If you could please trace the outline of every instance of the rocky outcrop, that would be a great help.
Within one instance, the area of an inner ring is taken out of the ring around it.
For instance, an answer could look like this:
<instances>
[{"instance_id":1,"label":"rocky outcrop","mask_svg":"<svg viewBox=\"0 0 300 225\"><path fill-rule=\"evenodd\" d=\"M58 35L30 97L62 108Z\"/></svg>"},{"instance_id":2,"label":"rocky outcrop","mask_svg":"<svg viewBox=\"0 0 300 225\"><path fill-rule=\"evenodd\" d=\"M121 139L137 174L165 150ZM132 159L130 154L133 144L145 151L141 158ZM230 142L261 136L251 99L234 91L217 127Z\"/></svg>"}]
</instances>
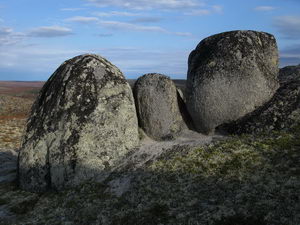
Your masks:
<instances>
[{"instance_id":1,"label":"rocky outcrop","mask_svg":"<svg viewBox=\"0 0 300 225\"><path fill-rule=\"evenodd\" d=\"M297 79L299 79L300 81L300 64L296 66L287 66L279 70L279 80L282 84L282 82L286 82L290 80Z\"/></svg>"},{"instance_id":2,"label":"rocky outcrop","mask_svg":"<svg viewBox=\"0 0 300 225\"><path fill-rule=\"evenodd\" d=\"M138 124L132 91L120 70L105 59L96 55L82 55L67 61L60 66L45 84L33 106L31 115L28 121L26 133L19 156L19 183L22 189L33 191L44 191L48 189L62 189L67 186L74 186L85 181L103 179L106 171L111 169L125 154L138 145Z\"/></svg>"},{"instance_id":3,"label":"rocky outcrop","mask_svg":"<svg viewBox=\"0 0 300 225\"><path fill-rule=\"evenodd\" d=\"M275 38L271 35L267 33L251 31L233 31L215 35L207 38L200 42L194 51L192 51L189 57L188 66L187 88L186 92L187 96L187 107L192 117L197 130L204 133L212 133L217 126L224 123L236 120L251 112L269 100L277 90L278 86L277 75L278 77L278 52Z\"/></svg>"},{"instance_id":4,"label":"rocky outcrop","mask_svg":"<svg viewBox=\"0 0 300 225\"><path fill-rule=\"evenodd\" d=\"M220 126L219 129L227 132L233 134L253 133L268 132L274 130L285 130L292 129L300 125L300 77L296 70L289 70L293 67L288 67L281 69L280 77L280 81L281 85L275 94L272 99L262 106L256 109L255 111L248 114L244 117L238 120L231 123L225 124Z\"/></svg>"},{"instance_id":5,"label":"rocky outcrop","mask_svg":"<svg viewBox=\"0 0 300 225\"><path fill-rule=\"evenodd\" d=\"M185 128L186 126L182 117L180 110L177 89L175 85L169 77L159 74L152 73L154 74L147 74L139 78L136 82L134 86L134 94L137 110L139 122L140 127L144 130L147 135L156 140L160 140L171 139L178 134L181 130Z\"/></svg>"}]
</instances>

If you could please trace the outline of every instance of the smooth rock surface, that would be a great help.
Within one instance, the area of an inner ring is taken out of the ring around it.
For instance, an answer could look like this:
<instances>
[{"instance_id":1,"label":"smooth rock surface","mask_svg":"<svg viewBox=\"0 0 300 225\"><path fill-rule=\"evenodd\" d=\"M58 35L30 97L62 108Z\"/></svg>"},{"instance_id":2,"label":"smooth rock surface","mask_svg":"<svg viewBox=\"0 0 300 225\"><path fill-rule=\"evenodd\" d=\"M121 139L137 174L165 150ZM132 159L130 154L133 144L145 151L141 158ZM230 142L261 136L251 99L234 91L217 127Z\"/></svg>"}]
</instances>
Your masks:
<instances>
[{"instance_id":1,"label":"smooth rock surface","mask_svg":"<svg viewBox=\"0 0 300 225\"><path fill-rule=\"evenodd\" d=\"M143 129L148 136L156 140L160 140L171 139L183 130L186 126L181 113L179 103L179 98L176 87L173 81L168 77L164 75L160 74L153 73L151 74L146 74L139 78L136 82L134 86L134 94L140 127Z\"/></svg>"},{"instance_id":2,"label":"smooth rock surface","mask_svg":"<svg viewBox=\"0 0 300 225\"><path fill-rule=\"evenodd\" d=\"M274 130L287 130L295 128L296 126L300 126L300 78L299 74L290 72L288 76L282 76L280 79L281 86L277 91L272 99L265 104L254 111L248 114L244 117L234 122L222 125L220 129L227 132L231 134L255 133L264 132L268 132Z\"/></svg>"},{"instance_id":3,"label":"smooth rock surface","mask_svg":"<svg viewBox=\"0 0 300 225\"><path fill-rule=\"evenodd\" d=\"M271 35L267 33L251 31L233 31L215 35L207 38L201 41L196 48L189 56L188 67L187 88L186 92L187 96L187 107L192 117L197 130L206 134L213 133L216 127L224 123L236 120L251 112L269 100L276 91L279 85L277 80L278 72L278 52L275 38Z\"/></svg>"},{"instance_id":4,"label":"smooth rock surface","mask_svg":"<svg viewBox=\"0 0 300 225\"><path fill-rule=\"evenodd\" d=\"M100 56L87 54L76 57L67 61L60 66L45 84L32 108L31 116L28 121L26 133L19 156L19 182L22 189L39 192L51 189L60 190L68 186L74 186L83 182L103 179L105 173L115 166L122 157L139 144L138 124L132 91L120 70Z\"/></svg>"}]
</instances>

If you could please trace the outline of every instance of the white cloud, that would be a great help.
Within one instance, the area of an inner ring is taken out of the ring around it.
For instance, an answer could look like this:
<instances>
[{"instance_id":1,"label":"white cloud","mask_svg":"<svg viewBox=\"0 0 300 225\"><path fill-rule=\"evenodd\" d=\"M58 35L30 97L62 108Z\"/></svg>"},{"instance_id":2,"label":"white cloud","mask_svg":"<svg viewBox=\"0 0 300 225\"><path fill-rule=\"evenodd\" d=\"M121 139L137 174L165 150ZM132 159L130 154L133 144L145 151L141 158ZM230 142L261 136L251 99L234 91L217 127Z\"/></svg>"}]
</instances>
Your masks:
<instances>
[{"instance_id":1,"label":"white cloud","mask_svg":"<svg viewBox=\"0 0 300 225\"><path fill-rule=\"evenodd\" d=\"M13 30L11 29L13 28L2 27L4 28L0 28L0 36L5 36L11 34Z\"/></svg>"},{"instance_id":2,"label":"white cloud","mask_svg":"<svg viewBox=\"0 0 300 225\"><path fill-rule=\"evenodd\" d=\"M223 11L223 6L219 5L213 5L212 8L213 11L217 13L222 13Z\"/></svg>"},{"instance_id":3,"label":"white cloud","mask_svg":"<svg viewBox=\"0 0 300 225\"><path fill-rule=\"evenodd\" d=\"M131 20L132 23L157 23L163 20L161 17L141 17Z\"/></svg>"},{"instance_id":4,"label":"white cloud","mask_svg":"<svg viewBox=\"0 0 300 225\"><path fill-rule=\"evenodd\" d=\"M189 50L185 50L171 49L167 51L158 49L150 49L131 47L124 47L120 48L107 48L95 49L93 52L99 53L104 57L111 61L114 65L118 66L121 70L125 74L127 78L131 78L135 77L140 76L146 73L155 72L165 74L171 76L174 78L186 78L187 64L186 60L187 60L189 54Z\"/></svg>"},{"instance_id":5,"label":"white cloud","mask_svg":"<svg viewBox=\"0 0 300 225\"><path fill-rule=\"evenodd\" d=\"M37 37L50 38L55 37L59 37L71 35L73 34L72 30L69 28L58 26L42 26L44 27L40 27L32 29L29 33L29 36Z\"/></svg>"},{"instance_id":6,"label":"white cloud","mask_svg":"<svg viewBox=\"0 0 300 225\"><path fill-rule=\"evenodd\" d=\"M192 10L188 12L185 13L185 15L194 16L202 16L211 14L211 11L206 9L200 9L196 10Z\"/></svg>"},{"instance_id":7,"label":"white cloud","mask_svg":"<svg viewBox=\"0 0 300 225\"><path fill-rule=\"evenodd\" d=\"M73 17L65 19L65 21L72 22L87 23L93 22L97 22L99 19L95 17L88 17L80 16L77 16Z\"/></svg>"},{"instance_id":8,"label":"white cloud","mask_svg":"<svg viewBox=\"0 0 300 225\"><path fill-rule=\"evenodd\" d=\"M115 21L108 21L102 20L98 22L99 25L112 29L119 30L123 30L149 32L155 32L168 34L172 34L178 36L192 36L192 34L187 32L172 32L165 29L161 27L157 26L147 26L134 24L125 22Z\"/></svg>"},{"instance_id":9,"label":"white cloud","mask_svg":"<svg viewBox=\"0 0 300 225\"><path fill-rule=\"evenodd\" d=\"M97 34L94 36L101 37L110 37L114 35L111 33L99 33L101 34Z\"/></svg>"},{"instance_id":10,"label":"white cloud","mask_svg":"<svg viewBox=\"0 0 300 225\"><path fill-rule=\"evenodd\" d=\"M175 9L192 8L197 7L202 5L203 3L200 2L196 0L150 0L152 1L146 0L84 0L86 1L93 5L100 7L109 7L107 6L119 7L137 10L161 9L165 10L166 9Z\"/></svg>"},{"instance_id":11,"label":"white cloud","mask_svg":"<svg viewBox=\"0 0 300 225\"><path fill-rule=\"evenodd\" d=\"M300 17L298 16L281 16L283 17L279 17L275 18L273 24L284 37L290 39L300 39Z\"/></svg>"},{"instance_id":12,"label":"white cloud","mask_svg":"<svg viewBox=\"0 0 300 225\"><path fill-rule=\"evenodd\" d=\"M25 35L22 33L18 32L14 32L12 28L6 27L0 27L0 46L6 46L19 44L24 39Z\"/></svg>"},{"instance_id":13,"label":"white cloud","mask_svg":"<svg viewBox=\"0 0 300 225\"><path fill-rule=\"evenodd\" d=\"M195 9L191 9L191 10L184 13L184 15L195 16L202 16L209 15L213 13L222 13L223 11L223 7L220 5L213 5L205 8Z\"/></svg>"},{"instance_id":14,"label":"white cloud","mask_svg":"<svg viewBox=\"0 0 300 225\"><path fill-rule=\"evenodd\" d=\"M254 9L254 10L259 11L272 11L276 9L275 7L269 6L259 6L255 8Z\"/></svg>"},{"instance_id":15,"label":"white cloud","mask_svg":"<svg viewBox=\"0 0 300 225\"><path fill-rule=\"evenodd\" d=\"M135 13L123 11L113 11L109 12L98 12L92 13L96 16L101 17L108 17L119 16L132 17L136 16L140 16L143 15L139 13Z\"/></svg>"},{"instance_id":16,"label":"white cloud","mask_svg":"<svg viewBox=\"0 0 300 225\"><path fill-rule=\"evenodd\" d=\"M300 45L298 44L297 44L285 48L285 49L280 50L280 66L295 65L296 65L300 64Z\"/></svg>"},{"instance_id":17,"label":"white cloud","mask_svg":"<svg viewBox=\"0 0 300 225\"><path fill-rule=\"evenodd\" d=\"M193 36L192 33L188 32L170 32L170 34L173 34L177 36L189 37Z\"/></svg>"},{"instance_id":18,"label":"white cloud","mask_svg":"<svg viewBox=\"0 0 300 225\"><path fill-rule=\"evenodd\" d=\"M40 71L50 76L59 65L66 60L75 56L81 54L85 53L85 51L79 50L69 50L64 47L60 46L55 46L47 47L36 45L29 45L25 46L21 46L9 47L8 46L0 48L0 56L2 59L0 62L0 68L11 67L15 69L23 70L27 72L29 71L35 72Z\"/></svg>"},{"instance_id":19,"label":"white cloud","mask_svg":"<svg viewBox=\"0 0 300 225\"><path fill-rule=\"evenodd\" d=\"M139 31L143 31L160 32L165 33L168 31L158 26L146 26L138 25L130 23L123 22L117 21L107 21L101 20L103 21L99 21L99 24L106 27L113 29L131 30Z\"/></svg>"},{"instance_id":20,"label":"white cloud","mask_svg":"<svg viewBox=\"0 0 300 225\"><path fill-rule=\"evenodd\" d=\"M124 11L112 11L108 12L94 12L93 15L100 17L138 17L136 18L131 20L130 22L135 23L156 23L161 21L162 19L161 17L149 16L145 16L145 13L136 13Z\"/></svg>"},{"instance_id":21,"label":"white cloud","mask_svg":"<svg viewBox=\"0 0 300 225\"><path fill-rule=\"evenodd\" d=\"M63 8L59 10L63 11L80 11L86 9L84 8Z\"/></svg>"},{"instance_id":22,"label":"white cloud","mask_svg":"<svg viewBox=\"0 0 300 225\"><path fill-rule=\"evenodd\" d=\"M45 80L53 73L58 66L66 60L72 58L77 55L83 54L88 52L98 54L106 58L121 69L128 78L132 77L136 77L143 74L151 72L157 72L172 76L174 78L186 78L187 65L186 60L190 51L186 50L180 50L172 49L168 51L157 49L148 49L132 47L98 48L100 49L72 49L62 46L57 46L45 47L37 45L32 46L18 47L10 48L0 46L0 69L3 68L11 67L16 70L21 71L27 74L31 74L31 77L23 78L27 80L33 78L32 74L35 74L34 80Z\"/></svg>"}]
</instances>

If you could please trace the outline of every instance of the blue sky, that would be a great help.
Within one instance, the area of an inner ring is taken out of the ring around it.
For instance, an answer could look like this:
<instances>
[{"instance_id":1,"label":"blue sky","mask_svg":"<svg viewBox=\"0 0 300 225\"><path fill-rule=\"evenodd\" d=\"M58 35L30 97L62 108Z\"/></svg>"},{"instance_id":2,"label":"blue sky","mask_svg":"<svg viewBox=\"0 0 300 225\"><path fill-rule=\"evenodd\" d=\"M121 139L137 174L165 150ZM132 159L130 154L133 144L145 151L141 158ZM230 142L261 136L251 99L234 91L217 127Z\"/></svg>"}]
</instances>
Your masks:
<instances>
[{"instance_id":1,"label":"blue sky","mask_svg":"<svg viewBox=\"0 0 300 225\"><path fill-rule=\"evenodd\" d=\"M146 73L153 72L163 73L172 77L182 79L186 78L187 60L189 54L203 38L221 32L239 29L265 31L275 35L280 51L280 66L300 64L300 0L294 0L161 0L53 0L49 1L33 0L0 0L0 80L46 80L62 62L77 55L85 53L96 53L106 58L121 69L127 78L136 78Z\"/></svg>"}]
</instances>

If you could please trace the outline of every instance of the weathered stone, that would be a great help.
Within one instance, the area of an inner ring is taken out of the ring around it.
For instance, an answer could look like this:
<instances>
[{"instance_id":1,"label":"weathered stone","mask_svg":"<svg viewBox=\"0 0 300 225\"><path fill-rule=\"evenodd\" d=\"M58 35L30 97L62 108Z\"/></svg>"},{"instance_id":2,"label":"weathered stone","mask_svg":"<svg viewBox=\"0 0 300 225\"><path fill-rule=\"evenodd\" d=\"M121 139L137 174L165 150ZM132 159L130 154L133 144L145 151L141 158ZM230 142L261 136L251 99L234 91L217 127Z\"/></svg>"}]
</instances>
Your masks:
<instances>
[{"instance_id":1,"label":"weathered stone","mask_svg":"<svg viewBox=\"0 0 300 225\"><path fill-rule=\"evenodd\" d=\"M132 149L137 146L139 141L137 117L131 88L118 68L100 56L87 54L76 57L67 61L60 66L45 84L33 106L31 115L28 121L26 133L19 156L19 182L22 189L33 191L44 191L48 189L62 189L68 186L74 186L85 181L102 179L104 172L114 167L122 157Z\"/></svg>"},{"instance_id":2,"label":"weathered stone","mask_svg":"<svg viewBox=\"0 0 300 225\"><path fill-rule=\"evenodd\" d=\"M225 124L218 128L231 134L255 133L268 132L274 130L288 130L300 125L300 79L290 79L290 76L286 81L282 83L280 88L277 91L272 99L262 106L256 109L255 111L248 114L244 117L238 120L231 123Z\"/></svg>"},{"instance_id":3,"label":"weathered stone","mask_svg":"<svg viewBox=\"0 0 300 225\"><path fill-rule=\"evenodd\" d=\"M147 74L139 78L136 82L134 88L134 95L136 103L137 110L139 122L140 127L143 129L148 136L156 140L171 139L183 130L186 126L182 117L179 106L177 89L173 81L169 77L159 74L153 73L151 74Z\"/></svg>"},{"instance_id":4,"label":"weathered stone","mask_svg":"<svg viewBox=\"0 0 300 225\"><path fill-rule=\"evenodd\" d=\"M296 66L287 66L279 70L279 80L282 84L282 82L286 82L290 80L297 79L299 79L300 81L300 64Z\"/></svg>"},{"instance_id":5,"label":"weathered stone","mask_svg":"<svg viewBox=\"0 0 300 225\"><path fill-rule=\"evenodd\" d=\"M233 31L215 35L207 38L201 41L196 48L189 56L187 84L187 107L192 117L197 130L204 133L212 133L217 126L224 123L236 120L251 112L256 108L268 101L273 95L279 86L277 78L278 74L278 52L275 38L271 35L263 32L247 31Z\"/></svg>"}]
</instances>

